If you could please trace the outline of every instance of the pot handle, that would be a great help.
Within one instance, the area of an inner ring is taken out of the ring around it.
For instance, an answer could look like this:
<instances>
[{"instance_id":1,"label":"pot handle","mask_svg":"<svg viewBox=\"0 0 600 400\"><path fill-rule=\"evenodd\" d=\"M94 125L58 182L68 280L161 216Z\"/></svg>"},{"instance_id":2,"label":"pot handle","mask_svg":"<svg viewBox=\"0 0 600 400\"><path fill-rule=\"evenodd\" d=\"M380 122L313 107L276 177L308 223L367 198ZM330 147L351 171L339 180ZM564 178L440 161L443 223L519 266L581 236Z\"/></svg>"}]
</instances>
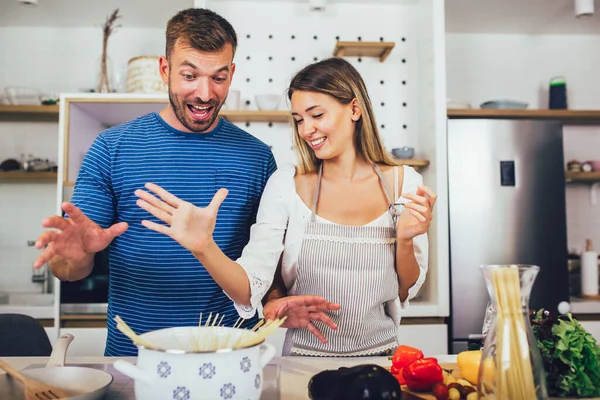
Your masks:
<instances>
[{"instance_id":1,"label":"pot handle","mask_svg":"<svg viewBox=\"0 0 600 400\"><path fill-rule=\"evenodd\" d=\"M69 345L74 338L72 334L66 333L61 335L55 344L49 359L45 367L64 367L67 350Z\"/></svg>"},{"instance_id":2,"label":"pot handle","mask_svg":"<svg viewBox=\"0 0 600 400\"><path fill-rule=\"evenodd\" d=\"M135 380L140 381L148 385L152 385L152 381L150 377L143 371L136 366L127 361L123 360L116 360L113 364L114 368L120 372Z\"/></svg>"},{"instance_id":3,"label":"pot handle","mask_svg":"<svg viewBox=\"0 0 600 400\"><path fill-rule=\"evenodd\" d=\"M260 347L260 353L261 351L260 360L261 364L262 368L263 368L271 361L274 356L276 351L275 347L267 343L263 343Z\"/></svg>"}]
</instances>

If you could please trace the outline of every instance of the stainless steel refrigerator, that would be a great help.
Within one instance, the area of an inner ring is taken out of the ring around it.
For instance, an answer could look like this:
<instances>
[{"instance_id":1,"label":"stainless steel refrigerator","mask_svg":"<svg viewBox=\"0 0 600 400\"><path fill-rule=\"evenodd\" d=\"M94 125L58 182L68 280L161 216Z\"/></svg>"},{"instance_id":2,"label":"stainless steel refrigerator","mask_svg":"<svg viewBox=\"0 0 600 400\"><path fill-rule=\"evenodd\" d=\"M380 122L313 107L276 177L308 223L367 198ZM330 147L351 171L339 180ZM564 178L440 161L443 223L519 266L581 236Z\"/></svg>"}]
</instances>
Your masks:
<instances>
[{"instance_id":1,"label":"stainless steel refrigerator","mask_svg":"<svg viewBox=\"0 0 600 400\"><path fill-rule=\"evenodd\" d=\"M529 120L452 119L448 121L448 151L451 297L450 350L456 353L466 349L470 338L476 342L480 337L487 303L489 299L480 265L489 264L534 264L541 267L531 294L530 308L544 308L556 311L559 302L569 300L568 281L565 196L562 126L559 122Z\"/></svg>"}]
</instances>

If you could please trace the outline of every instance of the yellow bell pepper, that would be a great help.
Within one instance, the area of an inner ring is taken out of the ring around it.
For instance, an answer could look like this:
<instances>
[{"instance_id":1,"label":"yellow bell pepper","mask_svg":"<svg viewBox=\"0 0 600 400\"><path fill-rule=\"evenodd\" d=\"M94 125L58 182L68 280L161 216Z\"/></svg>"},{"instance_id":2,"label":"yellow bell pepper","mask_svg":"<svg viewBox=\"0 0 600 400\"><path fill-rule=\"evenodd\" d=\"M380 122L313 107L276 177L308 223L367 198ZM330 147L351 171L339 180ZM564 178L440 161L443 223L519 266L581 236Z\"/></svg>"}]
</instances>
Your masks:
<instances>
[{"instance_id":1,"label":"yellow bell pepper","mask_svg":"<svg viewBox=\"0 0 600 400\"><path fill-rule=\"evenodd\" d=\"M482 350L469 350L461 352L457 356L457 362L460 372L461 377L469 382L474 385L476 385L478 381L479 368L482 356Z\"/></svg>"},{"instance_id":2,"label":"yellow bell pepper","mask_svg":"<svg viewBox=\"0 0 600 400\"><path fill-rule=\"evenodd\" d=\"M457 355L457 362L460 372L461 377L474 385L477 385L479 371L482 355L482 350L470 350L468 351L463 351ZM484 361L484 371L483 371L485 379L488 383L494 383L495 367L492 359L489 358Z\"/></svg>"}]
</instances>

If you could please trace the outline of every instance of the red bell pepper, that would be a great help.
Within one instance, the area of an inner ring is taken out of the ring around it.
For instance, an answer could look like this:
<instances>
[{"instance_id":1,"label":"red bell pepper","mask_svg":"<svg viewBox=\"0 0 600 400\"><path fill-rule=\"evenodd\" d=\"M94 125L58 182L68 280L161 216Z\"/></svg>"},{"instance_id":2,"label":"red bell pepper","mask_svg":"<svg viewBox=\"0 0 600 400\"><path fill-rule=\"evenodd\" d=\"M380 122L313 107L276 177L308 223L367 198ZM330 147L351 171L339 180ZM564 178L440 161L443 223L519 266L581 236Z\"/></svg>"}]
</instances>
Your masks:
<instances>
[{"instance_id":1,"label":"red bell pepper","mask_svg":"<svg viewBox=\"0 0 600 400\"><path fill-rule=\"evenodd\" d=\"M420 392L425 392L430 391L435 383L443 382L443 371L441 367L438 363L437 359L429 357L417 360L411 363L407 366L403 368L402 374L407 386L411 391Z\"/></svg>"},{"instance_id":2,"label":"red bell pepper","mask_svg":"<svg viewBox=\"0 0 600 400\"><path fill-rule=\"evenodd\" d=\"M392 366L400 369L405 367L414 361L420 359L424 358L422 351L416 348L404 345L400 345L396 350L392 358Z\"/></svg>"},{"instance_id":3,"label":"red bell pepper","mask_svg":"<svg viewBox=\"0 0 600 400\"><path fill-rule=\"evenodd\" d=\"M404 379L402 375L403 368L398 369L392 365L391 369L390 367L390 372L398 381L401 386L404 385L406 385L406 381Z\"/></svg>"},{"instance_id":4,"label":"red bell pepper","mask_svg":"<svg viewBox=\"0 0 600 400\"><path fill-rule=\"evenodd\" d=\"M422 351L416 348L410 346L400 345L396 350L392 358L392 365L389 371L394 375L401 385L406 385L406 382L403 376L402 371L404 367L415 361L424 357Z\"/></svg>"}]
</instances>

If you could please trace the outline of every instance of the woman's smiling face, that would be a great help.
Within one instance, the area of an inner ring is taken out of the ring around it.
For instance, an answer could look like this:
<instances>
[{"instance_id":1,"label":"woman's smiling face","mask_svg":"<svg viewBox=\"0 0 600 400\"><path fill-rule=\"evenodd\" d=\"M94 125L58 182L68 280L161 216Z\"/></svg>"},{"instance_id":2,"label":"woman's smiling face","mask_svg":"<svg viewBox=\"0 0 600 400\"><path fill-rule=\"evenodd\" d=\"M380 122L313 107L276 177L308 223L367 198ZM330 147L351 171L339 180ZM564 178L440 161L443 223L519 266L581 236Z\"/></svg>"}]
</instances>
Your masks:
<instances>
[{"instance_id":1,"label":"woman's smiling face","mask_svg":"<svg viewBox=\"0 0 600 400\"><path fill-rule=\"evenodd\" d=\"M291 97L292 115L296 123L299 135L315 153L316 157L323 160L334 158L349 150L354 150L354 135L356 122L360 116L354 101L348 104L342 104L334 98L328 95L316 92L304 91L295 91Z\"/></svg>"}]
</instances>

